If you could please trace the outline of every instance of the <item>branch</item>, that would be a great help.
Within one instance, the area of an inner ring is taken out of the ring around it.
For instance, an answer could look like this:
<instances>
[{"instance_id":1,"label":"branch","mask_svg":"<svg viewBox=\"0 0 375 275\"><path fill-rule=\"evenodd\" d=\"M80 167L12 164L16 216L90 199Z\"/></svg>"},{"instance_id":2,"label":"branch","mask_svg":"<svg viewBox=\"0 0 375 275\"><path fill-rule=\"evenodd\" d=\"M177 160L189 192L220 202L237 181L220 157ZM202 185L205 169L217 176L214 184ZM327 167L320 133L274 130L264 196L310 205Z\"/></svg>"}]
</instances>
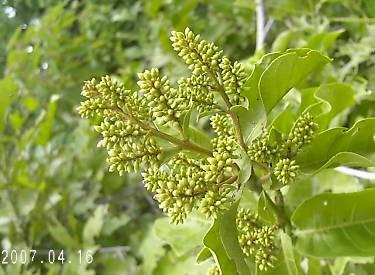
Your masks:
<instances>
[{"instance_id":1,"label":"branch","mask_svg":"<svg viewBox=\"0 0 375 275\"><path fill-rule=\"evenodd\" d=\"M375 22L375 18L371 18L347 17L332 17L334 18L330 18L331 23L332 22L345 23L363 23L374 24Z\"/></svg>"},{"instance_id":2,"label":"branch","mask_svg":"<svg viewBox=\"0 0 375 275\"><path fill-rule=\"evenodd\" d=\"M375 180L375 173L359 170L347 167L342 166L334 169L335 170L341 173L353 176L358 178L370 180Z\"/></svg>"},{"instance_id":3,"label":"branch","mask_svg":"<svg viewBox=\"0 0 375 275\"><path fill-rule=\"evenodd\" d=\"M113 110L116 112L126 119L133 123L138 125L143 129L149 131L153 135L168 141L174 144L179 146L180 148L195 151L199 153L204 154L209 156L213 155L211 151L205 148L187 141L181 140L175 137L162 132L152 127L132 116L123 112L120 108L115 109L117 110Z\"/></svg>"},{"instance_id":4,"label":"branch","mask_svg":"<svg viewBox=\"0 0 375 275\"><path fill-rule=\"evenodd\" d=\"M268 33L274 22L274 20L275 19L272 18L268 19L268 20L264 28L265 35L264 33L264 39L265 39Z\"/></svg>"},{"instance_id":5,"label":"branch","mask_svg":"<svg viewBox=\"0 0 375 275\"><path fill-rule=\"evenodd\" d=\"M264 0L256 0L256 24L257 28L256 35L256 51L258 51L262 49L263 47L266 35L265 28L265 20L266 22L265 15Z\"/></svg>"}]
</instances>

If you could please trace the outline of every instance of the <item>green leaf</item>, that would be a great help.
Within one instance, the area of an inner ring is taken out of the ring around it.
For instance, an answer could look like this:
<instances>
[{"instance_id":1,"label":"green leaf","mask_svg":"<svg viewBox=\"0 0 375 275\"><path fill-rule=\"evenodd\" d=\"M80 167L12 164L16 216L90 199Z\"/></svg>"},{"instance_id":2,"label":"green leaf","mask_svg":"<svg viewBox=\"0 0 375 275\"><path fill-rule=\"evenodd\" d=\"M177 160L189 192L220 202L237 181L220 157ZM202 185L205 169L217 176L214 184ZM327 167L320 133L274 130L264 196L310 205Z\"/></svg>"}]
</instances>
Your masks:
<instances>
[{"instance_id":1,"label":"green leaf","mask_svg":"<svg viewBox=\"0 0 375 275\"><path fill-rule=\"evenodd\" d=\"M69 248L80 248L80 244L68 231L56 218L53 224L48 224L48 229L52 237L60 244L64 247Z\"/></svg>"},{"instance_id":2,"label":"green leaf","mask_svg":"<svg viewBox=\"0 0 375 275\"><path fill-rule=\"evenodd\" d=\"M272 203L267 195L266 195L263 190L258 201L257 212L259 217L264 223L271 224L276 224L277 222L277 214L274 210L272 206Z\"/></svg>"},{"instance_id":3,"label":"green leaf","mask_svg":"<svg viewBox=\"0 0 375 275\"><path fill-rule=\"evenodd\" d=\"M264 55L260 61L256 64L250 76L246 81L243 86L241 90L241 95L245 97L248 101L247 108L240 106L232 106L233 110L237 113L238 116L242 134L244 138L245 143L248 144L261 132L262 128L266 125L267 119L266 112L264 107L262 101L259 91L259 82L262 75L267 66L276 58L282 54L279 52Z\"/></svg>"},{"instance_id":4,"label":"green leaf","mask_svg":"<svg viewBox=\"0 0 375 275\"><path fill-rule=\"evenodd\" d=\"M249 274L249 269L244 259L244 255L238 241L238 235L236 221L237 213L237 209L239 204L239 200L233 204L229 210L225 212L222 218L222 222L220 228L220 232L221 240L226 251L230 259L234 261L237 268L238 274Z\"/></svg>"},{"instance_id":5,"label":"green leaf","mask_svg":"<svg viewBox=\"0 0 375 275\"><path fill-rule=\"evenodd\" d=\"M340 83L328 83L321 86L313 91L314 98L312 103L311 101L310 104L317 102L322 102L323 106L321 105L322 109L322 113L316 116L315 120L319 125L320 132L328 127L331 120L346 109L352 106L355 102L353 89L348 85ZM306 105L306 103L302 101L301 105ZM302 98L305 100L302 100L306 102L306 98ZM305 92L303 90L302 94Z\"/></svg>"},{"instance_id":6,"label":"green leaf","mask_svg":"<svg viewBox=\"0 0 375 275\"><path fill-rule=\"evenodd\" d=\"M155 232L155 227L149 226L145 236L142 240L139 246L138 254L142 256L145 260L142 265L143 274L153 274L154 269L156 268L159 261L166 253L166 249L164 248L165 242L158 237Z\"/></svg>"},{"instance_id":7,"label":"green leaf","mask_svg":"<svg viewBox=\"0 0 375 275\"><path fill-rule=\"evenodd\" d=\"M320 263L320 259L316 258L308 257L308 270L307 275L322 275Z\"/></svg>"},{"instance_id":8,"label":"green leaf","mask_svg":"<svg viewBox=\"0 0 375 275\"><path fill-rule=\"evenodd\" d=\"M27 96L22 99L22 105L28 109L31 112L35 111L38 108L39 104L39 100L38 102L37 98L31 96Z\"/></svg>"},{"instance_id":9,"label":"green leaf","mask_svg":"<svg viewBox=\"0 0 375 275\"><path fill-rule=\"evenodd\" d=\"M213 256L223 275L230 274L236 274L236 266L233 260L231 260L227 254L223 245L220 238L220 234L221 218L218 218L208 232L204 238L203 244L210 250Z\"/></svg>"},{"instance_id":10,"label":"green leaf","mask_svg":"<svg viewBox=\"0 0 375 275\"><path fill-rule=\"evenodd\" d=\"M297 242L296 246L299 251L306 255L321 257L358 256L371 256L375 255L375 220L374 216L375 208L375 189L368 189L361 192L338 194L324 193L310 199L301 204L293 214L291 219L296 229Z\"/></svg>"},{"instance_id":11,"label":"green leaf","mask_svg":"<svg viewBox=\"0 0 375 275\"><path fill-rule=\"evenodd\" d=\"M204 247L199 253L197 257L196 262L199 264L203 262L212 257L212 255L210 251L207 247Z\"/></svg>"},{"instance_id":12,"label":"green leaf","mask_svg":"<svg viewBox=\"0 0 375 275\"><path fill-rule=\"evenodd\" d=\"M154 275L171 275L169 274L178 275L194 274L199 275L206 275L208 270L212 263L207 262L200 264L196 264L193 255L188 255L181 257L179 257L173 254L173 251L170 251L162 257L158 264L156 268L152 273Z\"/></svg>"},{"instance_id":13,"label":"green leaf","mask_svg":"<svg viewBox=\"0 0 375 275\"><path fill-rule=\"evenodd\" d=\"M103 226L104 220L104 218L108 211L108 205L99 205L95 210L94 214L87 221L84 226L82 236L84 246L85 245L95 245L95 237L99 236Z\"/></svg>"},{"instance_id":14,"label":"green leaf","mask_svg":"<svg viewBox=\"0 0 375 275\"><path fill-rule=\"evenodd\" d=\"M182 125L183 133L184 137L189 137L189 133L190 121L193 109L190 109L190 110L186 112L183 116L183 120Z\"/></svg>"},{"instance_id":15,"label":"green leaf","mask_svg":"<svg viewBox=\"0 0 375 275\"><path fill-rule=\"evenodd\" d=\"M295 120L295 116L290 106L287 106L274 120L271 124L277 131L281 133L285 136L287 136L292 128Z\"/></svg>"},{"instance_id":16,"label":"green leaf","mask_svg":"<svg viewBox=\"0 0 375 275\"><path fill-rule=\"evenodd\" d=\"M363 185L358 178L337 171L333 169L326 169L311 177L309 177L312 181L314 191L317 193L313 195L325 192L340 193L346 193L362 191L363 189Z\"/></svg>"},{"instance_id":17,"label":"green leaf","mask_svg":"<svg viewBox=\"0 0 375 275\"><path fill-rule=\"evenodd\" d=\"M259 90L266 112L269 113L286 94L291 88L296 87L304 81L310 74L331 60L317 51L306 49L293 49L295 50L290 50L286 53L278 57L274 60L271 63L262 74L259 83Z\"/></svg>"},{"instance_id":18,"label":"green leaf","mask_svg":"<svg viewBox=\"0 0 375 275\"><path fill-rule=\"evenodd\" d=\"M0 99L1 97L0 104L0 132L2 132L5 126L6 120L6 113L10 104L14 101L15 90L18 88L16 86L10 78L6 78L1 80L0 81Z\"/></svg>"},{"instance_id":19,"label":"green leaf","mask_svg":"<svg viewBox=\"0 0 375 275\"><path fill-rule=\"evenodd\" d=\"M117 230L127 224L128 224L131 219L126 213L121 214L121 215L107 219L105 221L102 228L102 234L105 235L109 236L115 232Z\"/></svg>"},{"instance_id":20,"label":"green leaf","mask_svg":"<svg viewBox=\"0 0 375 275\"><path fill-rule=\"evenodd\" d=\"M329 32L318 33L314 34L308 39L306 47L309 48L316 50L320 50L321 51L326 52L335 44L336 40L345 30L341 29L340 30Z\"/></svg>"},{"instance_id":21,"label":"green leaf","mask_svg":"<svg viewBox=\"0 0 375 275\"><path fill-rule=\"evenodd\" d=\"M330 265L330 269L332 273L332 274L336 275L340 275L344 274L345 269L348 262L350 262L350 258L348 257L338 257L340 258L336 258L333 265Z\"/></svg>"},{"instance_id":22,"label":"green leaf","mask_svg":"<svg viewBox=\"0 0 375 275\"><path fill-rule=\"evenodd\" d=\"M288 271L288 275L297 275L299 274L294 255L294 250L292 242L290 236L283 232L282 231L280 236L281 242L281 244L283 252L285 263L286 266Z\"/></svg>"},{"instance_id":23,"label":"green leaf","mask_svg":"<svg viewBox=\"0 0 375 275\"><path fill-rule=\"evenodd\" d=\"M54 94L51 98L50 102L48 105L47 110L44 114L43 120L42 121L39 126L39 133L38 137L36 141L39 144L44 146L49 142L52 131L53 123L57 112L59 96Z\"/></svg>"},{"instance_id":24,"label":"green leaf","mask_svg":"<svg viewBox=\"0 0 375 275\"><path fill-rule=\"evenodd\" d=\"M262 107L255 109L251 109L249 110L241 106L233 106L231 109L237 114L239 121L242 137L243 135L245 144L249 144L252 140L260 134L262 130L266 123L266 118L265 113Z\"/></svg>"},{"instance_id":25,"label":"green leaf","mask_svg":"<svg viewBox=\"0 0 375 275\"><path fill-rule=\"evenodd\" d=\"M156 220L154 224L155 234L162 240L170 245L178 257L185 255L198 247L202 244L202 240L205 234L208 230L210 225L205 219L195 216L191 214L186 220L183 224L170 224L170 218L160 218Z\"/></svg>"},{"instance_id":26,"label":"green leaf","mask_svg":"<svg viewBox=\"0 0 375 275\"><path fill-rule=\"evenodd\" d=\"M235 160L235 161L238 165L240 168L239 176L238 177L238 181L241 186L248 181L251 175L252 171L252 166L251 161L248 155L244 150L243 148L239 146L240 152L240 158Z\"/></svg>"},{"instance_id":27,"label":"green leaf","mask_svg":"<svg viewBox=\"0 0 375 275\"><path fill-rule=\"evenodd\" d=\"M238 203L237 201L223 216L218 217L204 238L204 244L211 252L223 275L240 274L249 274L250 272L249 268L244 260L244 256L238 242L238 237L235 219L236 219Z\"/></svg>"},{"instance_id":28,"label":"green leaf","mask_svg":"<svg viewBox=\"0 0 375 275\"><path fill-rule=\"evenodd\" d=\"M370 160L367 158L358 154L350 152L340 152L335 155L331 158L322 166L317 170L314 172L316 173L328 168L335 167L342 165L356 167L370 167L375 166L375 162Z\"/></svg>"},{"instance_id":29,"label":"green leaf","mask_svg":"<svg viewBox=\"0 0 375 275\"><path fill-rule=\"evenodd\" d=\"M375 118L369 118L357 122L351 129L341 128L333 128L320 133L315 137L310 145L306 146L303 150L297 157L297 162L301 167L302 171L311 173L318 171L323 168L333 167L341 165L364 166L371 166L373 163L372 159L366 161L365 156L375 152L375 142L374 138Z\"/></svg>"},{"instance_id":30,"label":"green leaf","mask_svg":"<svg viewBox=\"0 0 375 275\"><path fill-rule=\"evenodd\" d=\"M294 34L295 36L295 32L291 30L286 30L279 34L273 43L271 48L271 52L281 51L285 51L287 49L290 42L293 36Z\"/></svg>"},{"instance_id":31,"label":"green leaf","mask_svg":"<svg viewBox=\"0 0 375 275\"><path fill-rule=\"evenodd\" d=\"M196 144L201 145L206 148L211 149L212 146L210 137L204 132L192 126L190 126L189 129L189 137L190 141Z\"/></svg>"},{"instance_id":32,"label":"green leaf","mask_svg":"<svg viewBox=\"0 0 375 275\"><path fill-rule=\"evenodd\" d=\"M21 114L19 110L16 110L16 111L10 114L9 115L9 119L12 125L13 129L18 130L23 126L26 119L24 115Z\"/></svg>"}]
</instances>

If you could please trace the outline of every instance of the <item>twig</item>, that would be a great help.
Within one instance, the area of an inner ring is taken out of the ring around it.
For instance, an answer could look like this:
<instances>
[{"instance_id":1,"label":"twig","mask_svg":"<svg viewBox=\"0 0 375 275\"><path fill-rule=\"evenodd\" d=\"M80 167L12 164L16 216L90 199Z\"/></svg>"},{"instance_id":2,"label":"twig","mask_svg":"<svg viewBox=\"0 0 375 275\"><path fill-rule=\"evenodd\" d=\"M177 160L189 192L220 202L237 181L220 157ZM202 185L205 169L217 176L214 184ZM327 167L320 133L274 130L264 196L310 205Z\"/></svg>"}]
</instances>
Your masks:
<instances>
[{"instance_id":1,"label":"twig","mask_svg":"<svg viewBox=\"0 0 375 275\"><path fill-rule=\"evenodd\" d=\"M264 0L256 0L256 24L257 28L256 35L256 51L258 51L262 49L264 44L265 38L265 20L266 22L265 15Z\"/></svg>"},{"instance_id":2,"label":"twig","mask_svg":"<svg viewBox=\"0 0 375 275\"><path fill-rule=\"evenodd\" d=\"M330 18L331 23L332 22L347 23L366 23L371 24L375 23L375 19L373 18L367 18L349 17L332 17L334 18Z\"/></svg>"},{"instance_id":3,"label":"twig","mask_svg":"<svg viewBox=\"0 0 375 275\"><path fill-rule=\"evenodd\" d=\"M264 40L266 38L268 33L274 22L274 20L275 19L272 18L268 19L268 20L264 28L264 32L265 32L264 36Z\"/></svg>"},{"instance_id":4,"label":"twig","mask_svg":"<svg viewBox=\"0 0 375 275\"><path fill-rule=\"evenodd\" d=\"M145 123L130 115L125 113L119 108L118 108L114 110L115 112L131 122L138 125L143 129L150 132L153 135L168 141L178 146L183 149L195 151L206 155L211 156L212 152L208 149L192 143L188 141L184 140L181 140L175 137L160 131L155 128L152 127Z\"/></svg>"},{"instance_id":5,"label":"twig","mask_svg":"<svg viewBox=\"0 0 375 275\"><path fill-rule=\"evenodd\" d=\"M342 166L334 169L335 170L341 173L353 176L358 178L370 180L375 180L375 173L359 170L347 167Z\"/></svg>"}]
</instances>

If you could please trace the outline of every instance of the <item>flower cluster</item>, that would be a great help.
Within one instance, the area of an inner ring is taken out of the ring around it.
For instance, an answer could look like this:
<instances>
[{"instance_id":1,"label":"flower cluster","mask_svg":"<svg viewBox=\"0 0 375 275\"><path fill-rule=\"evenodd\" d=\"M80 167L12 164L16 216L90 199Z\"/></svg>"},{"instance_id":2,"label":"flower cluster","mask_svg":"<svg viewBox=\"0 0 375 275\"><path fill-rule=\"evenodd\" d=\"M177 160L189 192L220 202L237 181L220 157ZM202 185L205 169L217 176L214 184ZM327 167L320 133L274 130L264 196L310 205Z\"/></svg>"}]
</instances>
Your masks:
<instances>
[{"instance_id":1,"label":"flower cluster","mask_svg":"<svg viewBox=\"0 0 375 275\"><path fill-rule=\"evenodd\" d=\"M171 88L168 78L165 76L161 77L158 69L152 68L154 69L144 71L143 73L139 73L138 76L140 80L137 83L140 88L140 93L142 97L143 104L147 106L151 117L157 121L157 123L161 125L169 123L171 124L171 127L181 127L180 123L178 119L181 114L177 107L182 100L183 102L183 98L179 98L174 88Z\"/></svg>"},{"instance_id":2,"label":"flower cluster","mask_svg":"<svg viewBox=\"0 0 375 275\"><path fill-rule=\"evenodd\" d=\"M278 143L271 143L269 137L269 133L265 128L259 136L254 139L248 148L247 152L251 160L264 165L270 168L278 181L285 185L292 181L296 178L299 167L294 159L300 151L302 147L310 143L318 127L309 113L304 113L296 122L286 139Z\"/></svg>"},{"instance_id":3,"label":"flower cluster","mask_svg":"<svg viewBox=\"0 0 375 275\"><path fill-rule=\"evenodd\" d=\"M228 58L224 56L222 51L215 45L204 40L201 40L199 35L195 35L189 28L185 28L185 32L172 32L171 41L173 42L172 46L175 49L192 71L193 75L197 76L202 75L206 75L210 80L210 85L221 92L228 104L237 105L241 100L240 89L244 82L246 75L244 70L241 64L237 62L232 64Z\"/></svg>"},{"instance_id":4,"label":"flower cluster","mask_svg":"<svg viewBox=\"0 0 375 275\"><path fill-rule=\"evenodd\" d=\"M99 117L100 121L94 129L103 136L97 145L108 150L109 171L117 171L121 173L143 170L144 183L147 189L154 194L154 198L158 201L161 209L168 214L174 223L181 223L193 209L198 209L208 217L215 217L222 211L229 208L237 189L238 170L235 163L237 156L237 145L232 118L225 113L231 106L240 102L240 90L245 78L244 70L239 63L231 63L215 45L200 39L199 35L195 35L188 29L183 32L172 32L171 40L174 48L193 72L189 78L183 78L178 81L178 86L174 87L166 76L162 76L159 70L154 68L139 74L138 91L126 90L121 82L108 76L102 77L98 83L95 79L85 82L81 94L87 98L78 109L82 117ZM211 149L190 141L184 124L184 114L193 108L200 113L215 111L219 112L211 118L211 125L217 136L211 140Z\"/></svg>"},{"instance_id":5,"label":"flower cluster","mask_svg":"<svg viewBox=\"0 0 375 275\"><path fill-rule=\"evenodd\" d=\"M236 62L232 65L230 61L227 57L223 57L219 65L221 69L221 73L226 93L228 94L231 102L234 105L238 104L241 100L240 93L240 89L242 86L246 77L245 71L240 63Z\"/></svg>"},{"instance_id":6,"label":"flower cluster","mask_svg":"<svg viewBox=\"0 0 375 275\"><path fill-rule=\"evenodd\" d=\"M275 243L275 236L277 228L276 226L262 225L256 215L248 209L241 208L238 212L236 221L237 225L239 242L242 250L244 254L248 257L254 257L255 262L260 270L266 270L273 267L273 263L276 258L275 255L276 246Z\"/></svg>"},{"instance_id":7,"label":"flower cluster","mask_svg":"<svg viewBox=\"0 0 375 275\"><path fill-rule=\"evenodd\" d=\"M102 78L98 84L95 79L85 82L82 93L89 100L82 102L78 110L82 116L87 117L98 115L103 118L99 125L95 126L95 130L102 134L103 138L98 144L98 147L105 147L108 152L107 162L109 162L109 171L117 171L120 173L137 171L141 165L147 166L158 165L161 154L160 148L156 145L156 141L149 135L149 128L141 126L138 122L140 118L147 123L150 119L143 104L136 98L134 94L124 88L122 84L106 76ZM139 107L135 113L134 104Z\"/></svg>"},{"instance_id":8,"label":"flower cluster","mask_svg":"<svg viewBox=\"0 0 375 275\"><path fill-rule=\"evenodd\" d=\"M213 110L220 109L218 104L215 99L214 92L210 84L210 78L206 75L193 75L189 78L182 78L178 81L179 87L178 93L180 97L185 99L180 106L181 108L186 110L194 106L200 113Z\"/></svg>"},{"instance_id":9,"label":"flower cluster","mask_svg":"<svg viewBox=\"0 0 375 275\"><path fill-rule=\"evenodd\" d=\"M270 144L269 141L269 133L264 128L261 135L254 139L248 149L248 154L251 160L256 162L265 164L270 165L278 156L278 148L275 146Z\"/></svg>"},{"instance_id":10,"label":"flower cluster","mask_svg":"<svg viewBox=\"0 0 375 275\"><path fill-rule=\"evenodd\" d=\"M212 181L207 180L206 171L202 168L208 165L208 159L197 159L189 158L185 153L180 153L168 162L169 171L162 171L159 169L150 169L143 173L144 180L146 189L151 192L155 193L154 197L159 203L160 208L169 215L174 223L182 223L187 216L194 208L198 209L208 217L217 217L217 214L227 209L233 201L233 195L234 187L230 181L223 177L221 172L215 174L223 181L217 180L212 172L213 177Z\"/></svg>"},{"instance_id":11,"label":"flower cluster","mask_svg":"<svg viewBox=\"0 0 375 275\"><path fill-rule=\"evenodd\" d=\"M318 124L314 122L314 120L310 113L306 112L297 120L293 128L284 144L284 148L290 152L294 154L298 153L304 145L306 145L310 143L315 133L318 128Z\"/></svg>"},{"instance_id":12,"label":"flower cluster","mask_svg":"<svg viewBox=\"0 0 375 275\"><path fill-rule=\"evenodd\" d=\"M274 168L274 174L279 182L286 184L289 182L294 180L297 174L296 174L299 168L298 164L297 166L295 160L291 160L287 158L285 158L279 160Z\"/></svg>"},{"instance_id":13,"label":"flower cluster","mask_svg":"<svg viewBox=\"0 0 375 275\"><path fill-rule=\"evenodd\" d=\"M233 122L228 114L225 115L221 114L215 114L210 118L211 120L211 125L214 130L217 134L219 136L224 136L222 137L229 136L234 136L234 129Z\"/></svg>"}]
</instances>

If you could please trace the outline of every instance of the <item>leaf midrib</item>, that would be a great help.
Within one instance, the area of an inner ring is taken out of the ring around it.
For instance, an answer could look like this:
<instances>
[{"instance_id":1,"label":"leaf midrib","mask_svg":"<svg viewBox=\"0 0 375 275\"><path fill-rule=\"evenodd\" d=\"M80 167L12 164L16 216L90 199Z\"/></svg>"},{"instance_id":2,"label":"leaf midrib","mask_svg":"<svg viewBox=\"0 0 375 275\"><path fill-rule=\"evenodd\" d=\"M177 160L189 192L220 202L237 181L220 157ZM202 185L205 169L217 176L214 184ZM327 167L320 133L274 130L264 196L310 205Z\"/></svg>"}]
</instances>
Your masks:
<instances>
[{"instance_id":1,"label":"leaf midrib","mask_svg":"<svg viewBox=\"0 0 375 275\"><path fill-rule=\"evenodd\" d=\"M348 222L342 223L338 225L333 225L327 226L323 228L314 229L310 229L298 230L295 232L297 236L310 234L317 233L338 229L347 227L359 225L369 223L375 222L375 217L372 218L356 222Z\"/></svg>"}]
</instances>

